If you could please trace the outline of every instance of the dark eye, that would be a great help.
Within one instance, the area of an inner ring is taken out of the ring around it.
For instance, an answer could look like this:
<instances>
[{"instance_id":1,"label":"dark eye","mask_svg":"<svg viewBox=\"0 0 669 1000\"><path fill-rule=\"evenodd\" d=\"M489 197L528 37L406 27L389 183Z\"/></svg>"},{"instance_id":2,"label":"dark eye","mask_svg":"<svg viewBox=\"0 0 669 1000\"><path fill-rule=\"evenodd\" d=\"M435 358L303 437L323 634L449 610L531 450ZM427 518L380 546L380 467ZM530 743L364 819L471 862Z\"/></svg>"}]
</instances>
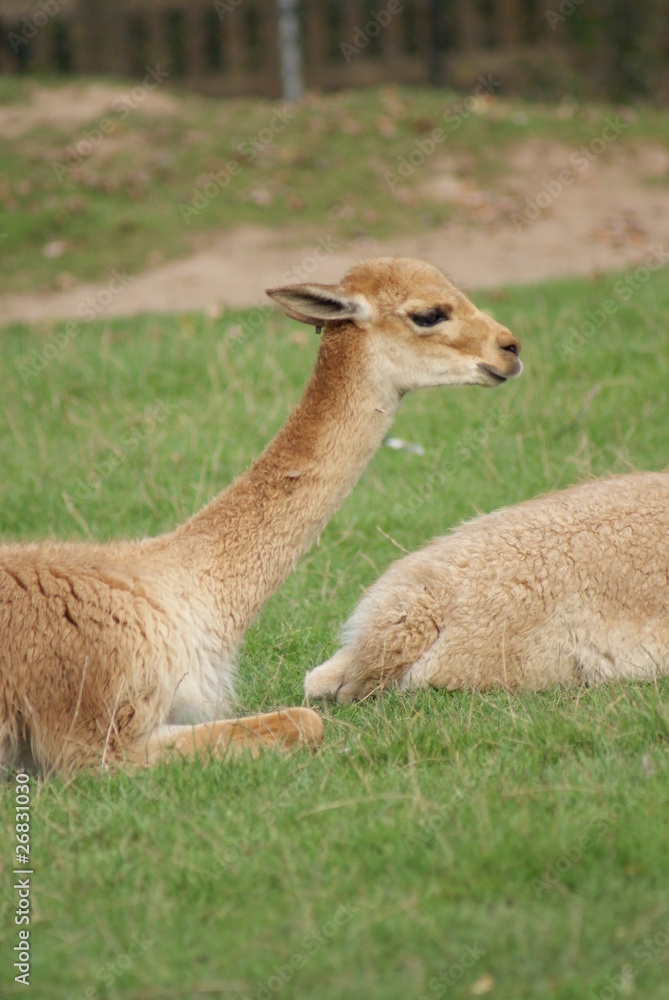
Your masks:
<instances>
[{"instance_id":1,"label":"dark eye","mask_svg":"<svg viewBox=\"0 0 669 1000\"><path fill-rule=\"evenodd\" d=\"M450 318L450 312L442 308L434 308L424 312L409 314L409 318L417 325L421 327L431 327Z\"/></svg>"}]
</instances>

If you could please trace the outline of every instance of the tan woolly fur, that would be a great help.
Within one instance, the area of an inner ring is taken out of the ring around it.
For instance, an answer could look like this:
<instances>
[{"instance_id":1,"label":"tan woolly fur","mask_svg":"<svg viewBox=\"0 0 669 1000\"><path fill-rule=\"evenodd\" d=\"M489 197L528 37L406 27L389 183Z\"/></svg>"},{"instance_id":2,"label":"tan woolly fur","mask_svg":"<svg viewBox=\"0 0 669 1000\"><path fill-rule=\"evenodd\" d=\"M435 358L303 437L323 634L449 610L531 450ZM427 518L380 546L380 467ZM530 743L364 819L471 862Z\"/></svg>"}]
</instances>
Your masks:
<instances>
[{"instance_id":1,"label":"tan woolly fur","mask_svg":"<svg viewBox=\"0 0 669 1000\"><path fill-rule=\"evenodd\" d=\"M493 687L543 689L557 684L582 683L589 685L622 679L649 681L669 672L669 472L647 472L608 477L555 492L476 518L392 565L365 594L344 629L345 645L332 658L306 675L305 689L308 699L359 700L390 685L405 689L429 687L487 689Z\"/></svg>"},{"instance_id":2,"label":"tan woolly fur","mask_svg":"<svg viewBox=\"0 0 669 1000\"><path fill-rule=\"evenodd\" d=\"M401 397L410 390L437 385L496 385L520 373L519 344L509 331L479 310L434 267L408 258L382 258L355 265L339 285L303 284L267 290L290 317L323 329L315 368L293 413L260 457L220 495L172 533L139 541L96 545L67 543L7 544L0 548L0 765L11 766L27 760L43 770L120 762L149 763L174 750L185 755L294 744L318 745L324 730L319 715L308 707L238 719L227 718L234 701L235 656L244 633L270 595L283 582L352 489L387 432Z\"/></svg>"}]
</instances>

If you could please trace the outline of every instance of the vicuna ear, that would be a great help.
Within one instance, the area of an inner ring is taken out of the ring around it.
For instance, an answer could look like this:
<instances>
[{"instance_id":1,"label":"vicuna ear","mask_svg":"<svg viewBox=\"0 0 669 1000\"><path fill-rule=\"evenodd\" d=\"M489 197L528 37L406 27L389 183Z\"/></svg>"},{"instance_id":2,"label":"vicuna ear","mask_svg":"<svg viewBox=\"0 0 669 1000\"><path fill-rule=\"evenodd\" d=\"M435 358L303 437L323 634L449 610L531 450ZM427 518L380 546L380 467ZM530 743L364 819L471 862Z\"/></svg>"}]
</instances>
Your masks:
<instances>
[{"instance_id":1,"label":"vicuna ear","mask_svg":"<svg viewBox=\"0 0 669 1000\"><path fill-rule=\"evenodd\" d=\"M279 305L288 316L301 322L319 327L330 321L351 319L358 320L370 317L370 312L365 303L342 293L338 286L314 283L285 286L266 290L267 294Z\"/></svg>"}]
</instances>

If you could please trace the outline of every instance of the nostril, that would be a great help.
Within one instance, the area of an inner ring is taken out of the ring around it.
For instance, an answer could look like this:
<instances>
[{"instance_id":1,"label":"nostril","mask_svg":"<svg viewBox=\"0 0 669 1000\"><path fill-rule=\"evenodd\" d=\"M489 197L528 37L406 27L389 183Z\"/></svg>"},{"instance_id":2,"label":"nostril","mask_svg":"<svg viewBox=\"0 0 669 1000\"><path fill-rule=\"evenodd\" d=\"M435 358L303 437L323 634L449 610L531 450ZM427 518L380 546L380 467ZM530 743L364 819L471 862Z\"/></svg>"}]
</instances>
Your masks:
<instances>
[{"instance_id":1,"label":"nostril","mask_svg":"<svg viewBox=\"0 0 669 1000\"><path fill-rule=\"evenodd\" d=\"M500 345L502 349L511 353L518 356L520 349L520 345L516 343L510 343L506 345Z\"/></svg>"}]
</instances>

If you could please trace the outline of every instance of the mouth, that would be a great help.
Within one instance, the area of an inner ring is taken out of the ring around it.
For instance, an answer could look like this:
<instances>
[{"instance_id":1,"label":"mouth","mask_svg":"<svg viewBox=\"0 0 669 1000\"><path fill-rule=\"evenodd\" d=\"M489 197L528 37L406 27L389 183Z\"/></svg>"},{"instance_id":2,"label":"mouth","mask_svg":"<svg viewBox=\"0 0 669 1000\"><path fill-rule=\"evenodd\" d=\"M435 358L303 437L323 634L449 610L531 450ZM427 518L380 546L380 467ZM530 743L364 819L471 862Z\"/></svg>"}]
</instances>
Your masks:
<instances>
[{"instance_id":1,"label":"mouth","mask_svg":"<svg viewBox=\"0 0 669 1000\"><path fill-rule=\"evenodd\" d=\"M493 380L488 384L495 385L499 385L507 381L509 376L501 373L496 369L485 363L479 363L477 367Z\"/></svg>"},{"instance_id":2,"label":"mouth","mask_svg":"<svg viewBox=\"0 0 669 1000\"><path fill-rule=\"evenodd\" d=\"M509 379L519 376L522 370L522 363L517 359L515 359L515 364L512 371L502 372L498 369L486 363L482 362L478 363L478 368L491 378L487 385L500 385Z\"/></svg>"}]
</instances>

